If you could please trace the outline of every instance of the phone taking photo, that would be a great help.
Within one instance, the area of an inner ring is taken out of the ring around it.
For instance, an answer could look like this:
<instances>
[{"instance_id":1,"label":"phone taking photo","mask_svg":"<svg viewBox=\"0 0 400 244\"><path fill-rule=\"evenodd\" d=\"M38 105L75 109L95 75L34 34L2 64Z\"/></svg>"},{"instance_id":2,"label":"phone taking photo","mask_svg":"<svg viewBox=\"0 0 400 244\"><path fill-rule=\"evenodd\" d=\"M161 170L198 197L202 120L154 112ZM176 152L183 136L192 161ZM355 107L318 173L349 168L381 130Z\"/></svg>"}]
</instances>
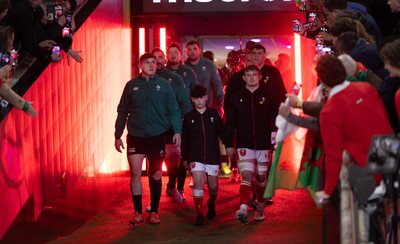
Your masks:
<instances>
[{"instance_id":1,"label":"phone taking photo","mask_svg":"<svg viewBox=\"0 0 400 244\"><path fill-rule=\"evenodd\" d=\"M292 22L292 30L295 32L301 32L301 24L299 19L293 19Z\"/></svg>"},{"instance_id":2,"label":"phone taking photo","mask_svg":"<svg viewBox=\"0 0 400 244\"><path fill-rule=\"evenodd\" d=\"M56 55L60 56L60 52L61 50L59 45L54 45L52 49L52 54L56 54Z\"/></svg>"}]
</instances>

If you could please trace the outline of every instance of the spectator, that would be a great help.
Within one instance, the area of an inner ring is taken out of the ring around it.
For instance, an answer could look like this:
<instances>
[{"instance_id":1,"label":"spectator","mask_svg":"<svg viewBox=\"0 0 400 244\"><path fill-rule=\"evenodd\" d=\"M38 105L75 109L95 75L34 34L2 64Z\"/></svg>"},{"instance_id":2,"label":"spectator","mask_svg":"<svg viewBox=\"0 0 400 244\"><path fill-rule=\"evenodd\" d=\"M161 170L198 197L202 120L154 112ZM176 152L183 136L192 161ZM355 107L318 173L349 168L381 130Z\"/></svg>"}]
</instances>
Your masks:
<instances>
[{"instance_id":1,"label":"spectator","mask_svg":"<svg viewBox=\"0 0 400 244\"><path fill-rule=\"evenodd\" d=\"M384 63L385 63L385 67L389 72L389 76L385 79L380 87L379 91L386 108L387 113L389 117L390 123L396 134L400 132L400 131L398 107L397 106L399 100L398 93L400 86L400 78L398 72L399 63L400 45L400 40L398 39L387 43L382 47L380 52Z\"/></svg>"},{"instance_id":2,"label":"spectator","mask_svg":"<svg viewBox=\"0 0 400 244\"><path fill-rule=\"evenodd\" d=\"M379 78L383 80L387 77L388 73L384 66L384 65L379 54L379 51L376 45L372 43L368 43L364 38L360 38L355 32L343 32L334 40L334 44L339 53L346 54L350 55L353 59L357 61L362 63L366 68L372 70Z\"/></svg>"},{"instance_id":3,"label":"spectator","mask_svg":"<svg viewBox=\"0 0 400 244\"><path fill-rule=\"evenodd\" d=\"M46 30L41 20L41 19L44 14L40 6L42 0L14 0L5 19L5 23L10 25L14 28L16 36L14 44L15 47L20 47L19 51L23 54L28 52L44 62L57 62L61 60L61 56L59 54L51 53L52 47L57 44L60 45L60 48L73 57L78 62L82 62L82 59L77 52L71 48L72 42L72 38L68 37L58 38L53 40L52 37L57 36L52 30Z\"/></svg>"},{"instance_id":4,"label":"spectator","mask_svg":"<svg viewBox=\"0 0 400 244\"><path fill-rule=\"evenodd\" d=\"M355 61L351 56L346 54L343 54L338 56L339 59L343 64L346 70L346 74L347 74L346 80L351 81L349 82L356 81L365 81L369 83L375 87L377 89L379 89L380 85L381 85L382 81L375 73L368 69L360 62Z\"/></svg>"},{"instance_id":5,"label":"spectator","mask_svg":"<svg viewBox=\"0 0 400 244\"><path fill-rule=\"evenodd\" d=\"M391 35L395 35L396 36L400 35L400 1L398 0L388 0L387 3L389 6L393 14L393 18L391 22L392 23L394 24L393 28L391 31Z\"/></svg>"},{"instance_id":6,"label":"spectator","mask_svg":"<svg viewBox=\"0 0 400 244\"><path fill-rule=\"evenodd\" d=\"M13 29L9 26L0 26L0 53L3 55L0 58L1 65L5 65L0 68L0 96L10 103L15 107L22 110L28 114L28 115L33 117L37 116L37 112L32 105L34 103L25 100L12 90L8 81L10 79L12 68L12 57L10 57L10 54L14 37L14 33ZM8 54L9 64L3 63L3 57Z\"/></svg>"},{"instance_id":7,"label":"spectator","mask_svg":"<svg viewBox=\"0 0 400 244\"><path fill-rule=\"evenodd\" d=\"M380 42L382 39L382 35L378 26L376 22L373 18L373 17L368 14L365 6L359 3L349 1L345 0L324 0L323 3L323 10L327 18L327 22L334 22L337 14L342 10L347 9L352 11L356 13L360 13L373 28L374 29L377 42Z\"/></svg>"},{"instance_id":8,"label":"spectator","mask_svg":"<svg viewBox=\"0 0 400 244\"><path fill-rule=\"evenodd\" d=\"M0 21L2 21L2 19L6 16L9 9L11 5L10 0L0 0Z\"/></svg>"},{"instance_id":9,"label":"spectator","mask_svg":"<svg viewBox=\"0 0 400 244\"><path fill-rule=\"evenodd\" d=\"M350 155L353 163L359 167L364 168L367 161L368 153L371 140L374 135L383 134L388 134L393 132L390 126L384 106L380 97L376 89L371 85L364 82L356 82L352 83L345 81L346 75L345 69L341 61L336 57L332 55L325 55L318 61L316 69L319 78L323 86L330 90L328 99L320 114L320 127L325 153L325 181L324 190L316 193L317 199L322 202L325 199L329 199L337 186L342 165L342 155L345 149ZM361 236L360 243L368 242L368 236Z\"/></svg>"},{"instance_id":10,"label":"spectator","mask_svg":"<svg viewBox=\"0 0 400 244\"><path fill-rule=\"evenodd\" d=\"M323 86L330 90L328 100L321 112L320 117L320 126L326 154L326 175L324 191L316 193L318 196L324 199L329 197L335 189L339 178L339 174L342 163L342 154L344 150L348 151L353 159L354 163L361 167L365 167L367 159L370 142L373 136L379 134L388 134L392 132L383 104L376 89L369 84L361 82L352 83L345 81L346 75L345 69L341 61L336 57L332 55L325 55L318 61L316 69L319 78Z\"/></svg>"}]
</instances>

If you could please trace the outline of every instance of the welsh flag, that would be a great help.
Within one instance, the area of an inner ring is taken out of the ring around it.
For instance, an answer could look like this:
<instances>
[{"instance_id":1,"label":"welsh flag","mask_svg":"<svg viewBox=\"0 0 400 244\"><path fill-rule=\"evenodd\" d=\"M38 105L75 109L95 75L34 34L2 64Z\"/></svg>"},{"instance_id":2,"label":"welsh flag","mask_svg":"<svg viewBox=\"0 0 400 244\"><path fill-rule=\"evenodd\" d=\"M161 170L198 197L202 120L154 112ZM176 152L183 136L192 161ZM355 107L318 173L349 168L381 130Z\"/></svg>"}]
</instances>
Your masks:
<instances>
[{"instance_id":1,"label":"welsh flag","mask_svg":"<svg viewBox=\"0 0 400 244\"><path fill-rule=\"evenodd\" d=\"M316 204L320 206L317 202L314 193L320 189L321 172L323 153L322 146L320 139L319 133L300 128L292 134L286 137L284 141L278 142L276 150L271 167L266 188L264 195L264 198L268 198L273 196L276 189L294 190L300 188L306 188Z\"/></svg>"},{"instance_id":2,"label":"welsh flag","mask_svg":"<svg viewBox=\"0 0 400 244\"><path fill-rule=\"evenodd\" d=\"M268 198L273 196L276 189L281 189L292 190L300 188L306 188L315 202L320 208L320 204L316 201L315 194L321 187L321 173L323 156L322 142L320 133L298 127L288 122L282 117L278 115L276 122L278 129L276 140L278 142L275 154L273 158L266 188L263 198ZM314 101L317 100L318 86L313 92L308 100Z\"/></svg>"}]
</instances>

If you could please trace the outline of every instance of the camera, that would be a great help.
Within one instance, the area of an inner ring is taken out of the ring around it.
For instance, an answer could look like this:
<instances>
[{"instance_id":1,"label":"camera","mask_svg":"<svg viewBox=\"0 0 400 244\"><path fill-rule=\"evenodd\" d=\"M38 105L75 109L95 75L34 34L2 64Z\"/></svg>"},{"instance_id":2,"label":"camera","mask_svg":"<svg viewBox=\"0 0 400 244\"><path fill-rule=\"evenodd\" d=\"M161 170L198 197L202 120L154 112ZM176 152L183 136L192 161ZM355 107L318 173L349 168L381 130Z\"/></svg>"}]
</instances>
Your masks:
<instances>
[{"instance_id":1,"label":"camera","mask_svg":"<svg viewBox=\"0 0 400 244\"><path fill-rule=\"evenodd\" d=\"M60 56L60 50L61 50L59 45L54 45L52 49L52 54L56 54L56 55Z\"/></svg>"},{"instance_id":2,"label":"camera","mask_svg":"<svg viewBox=\"0 0 400 244\"><path fill-rule=\"evenodd\" d=\"M292 30L295 32L301 32L301 24L299 19L293 19L292 22Z\"/></svg>"},{"instance_id":3,"label":"camera","mask_svg":"<svg viewBox=\"0 0 400 244\"><path fill-rule=\"evenodd\" d=\"M372 138L370 145L366 166L367 172L373 174L377 173L388 174L395 174L398 170L398 164L400 152L400 138L393 134L388 135L377 135Z\"/></svg>"}]
</instances>

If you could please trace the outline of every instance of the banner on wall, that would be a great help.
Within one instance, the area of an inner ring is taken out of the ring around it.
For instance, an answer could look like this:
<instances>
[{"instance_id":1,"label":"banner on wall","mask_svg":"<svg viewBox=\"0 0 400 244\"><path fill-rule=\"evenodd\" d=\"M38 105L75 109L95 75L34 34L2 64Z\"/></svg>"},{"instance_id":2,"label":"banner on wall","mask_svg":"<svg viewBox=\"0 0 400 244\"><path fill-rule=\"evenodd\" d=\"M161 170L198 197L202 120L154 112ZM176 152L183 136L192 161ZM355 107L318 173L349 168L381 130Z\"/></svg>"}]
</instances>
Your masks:
<instances>
[{"instance_id":1,"label":"banner on wall","mask_svg":"<svg viewBox=\"0 0 400 244\"><path fill-rule=\"evenodd\" d=\"M137 6L136 10L136 14L162 14L197 13L224 12L250 12L273 11L298 11L295 4L295 0L148 0L141 2L141 6Z\"/></svg>"}]
</instances>

